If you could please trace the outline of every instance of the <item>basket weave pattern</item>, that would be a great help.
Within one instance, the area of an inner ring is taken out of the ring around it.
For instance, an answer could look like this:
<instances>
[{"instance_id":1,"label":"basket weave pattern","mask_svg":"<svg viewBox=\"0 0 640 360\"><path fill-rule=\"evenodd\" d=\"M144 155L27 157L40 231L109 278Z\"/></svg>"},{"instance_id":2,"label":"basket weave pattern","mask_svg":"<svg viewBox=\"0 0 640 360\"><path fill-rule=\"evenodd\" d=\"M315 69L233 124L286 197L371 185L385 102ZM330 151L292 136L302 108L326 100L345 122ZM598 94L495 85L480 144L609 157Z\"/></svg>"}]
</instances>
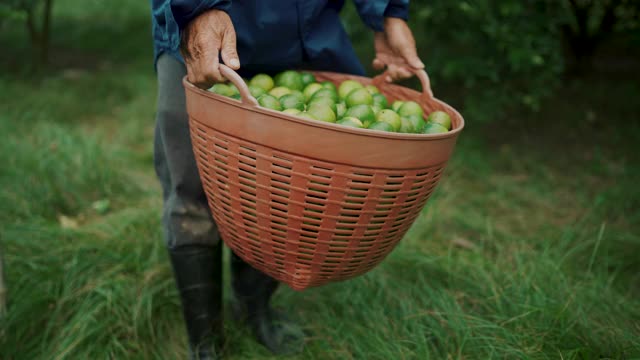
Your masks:
<instances>
[{"instance_id":1,"label":"basket weave pattern","mask_svg":"<svg viewBox=\"0 0 640 360\"><path fill-rule=\"evenodd\" d=\"M393 249L409 228L425 204L441 175L444 164L408 171L399 171L361 168L313 160L244 141L191 122L192 137L196 154L201 160L201 177L222 237L231 249L256 268L299 289L321 285L329 281L338 281L359 275L372 269Z\"/></svg>"}]
</instances>

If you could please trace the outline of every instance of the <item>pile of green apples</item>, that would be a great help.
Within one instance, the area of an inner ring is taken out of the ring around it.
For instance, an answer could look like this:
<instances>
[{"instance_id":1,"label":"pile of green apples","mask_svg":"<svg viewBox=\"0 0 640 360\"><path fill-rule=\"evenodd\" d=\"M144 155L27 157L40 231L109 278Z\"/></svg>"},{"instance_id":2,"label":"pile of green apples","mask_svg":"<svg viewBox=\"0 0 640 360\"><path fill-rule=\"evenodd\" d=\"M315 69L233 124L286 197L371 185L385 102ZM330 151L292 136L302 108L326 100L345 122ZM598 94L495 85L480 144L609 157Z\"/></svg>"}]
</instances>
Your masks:
<instances>
[{"instance_id":1,"label":"pile of green apples","mask_svg":"<svg viewBox=\"0 0 640 360\"><path fill-rule=\"evenodd\" d=\"M330 81L318 82L312 73L287 70L272 77L266 74L259 74L245 81L251 93L257 100L260 106L310 120L329 122L345 126L389 132L430 134L445 133L451 130L452 125L450 116L444 111L434 111L426 115L422 107L414 101L394 101L391 105L378 88L372 85L366 85L354 80L345 80L337 86ZM210 92L240 100L239 90L232 83L218 83L209 88Z\"/></svg>"}]
</instances>

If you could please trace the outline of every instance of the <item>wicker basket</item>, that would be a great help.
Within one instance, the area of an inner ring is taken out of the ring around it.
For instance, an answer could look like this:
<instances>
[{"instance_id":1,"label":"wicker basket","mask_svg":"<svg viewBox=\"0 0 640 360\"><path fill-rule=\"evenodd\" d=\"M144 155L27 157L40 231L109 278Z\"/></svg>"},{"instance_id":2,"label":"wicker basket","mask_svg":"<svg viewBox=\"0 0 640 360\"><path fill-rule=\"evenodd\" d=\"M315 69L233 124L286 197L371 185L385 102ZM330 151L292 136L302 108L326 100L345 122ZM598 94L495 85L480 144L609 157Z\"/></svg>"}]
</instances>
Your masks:
<instances>
[{"instance_id":1,"label":"wicker basket","mask_svg":"<svg viewBox=\"0 0 640 360\"><path fill-rule=\"evenodd\" d=\"M403 134L345 127L339 125L295 117L259 106L238 74L222 65L221 72L239 88L242 97L240 101L218 95L198 88L184 79L193 148L210 207L224 242L239 256L254 267L297 290L352 278L371 270L390 253L408 230L424 206L439 180L464 124L462 116L451 107L433 97L425 71L417 73L422 83L423 93L385 82L382 75L372 79L328 72L314 72L318 81L328 80L338 84L347 79L355 79L365 84L375 84L389 100L412 100L421 104L426 112L442 109L452 117L452 131L444 134Z\"/></svg>"}]
</instances>

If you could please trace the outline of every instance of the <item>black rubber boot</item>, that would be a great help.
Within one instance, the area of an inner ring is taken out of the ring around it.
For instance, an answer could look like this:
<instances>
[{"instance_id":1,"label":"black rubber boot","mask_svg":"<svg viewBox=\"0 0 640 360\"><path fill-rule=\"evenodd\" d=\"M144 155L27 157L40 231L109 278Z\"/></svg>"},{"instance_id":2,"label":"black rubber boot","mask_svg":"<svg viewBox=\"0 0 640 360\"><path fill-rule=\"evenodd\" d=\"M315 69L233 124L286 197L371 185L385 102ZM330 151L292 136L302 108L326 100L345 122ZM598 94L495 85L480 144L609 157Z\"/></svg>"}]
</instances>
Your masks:
<instances>
[{"instance_id":1,"label":"black rubber boot","mask_svg":"<svg viewBox=\"0 0 640 360\"><path fill-rule=\"evenodd\" d=\"M180 295L190 346L190 358L201 360L219 359L223 340L222 271L222 249L220 245L215 247L195 245L190 245L169 250L170 257L178 290Z\"/></svg>"},{"instance_id":2,"label":"black rubber boot","mask_svg":"<svg viewBox=\"0 0 640 360\"><path fill-rule=\"evenodd\" d=\"M234 295L233 311L236 318L243 321L250 327L258 341L266 347L273 353L279 355L289 355L296 354L302 351L304 344L304 333L299 326L287 318L285 314L272 308L269 300L279 285L277 281L247 264L232 252L231 260L232 284Z\"/></svg>"}]
</instances>

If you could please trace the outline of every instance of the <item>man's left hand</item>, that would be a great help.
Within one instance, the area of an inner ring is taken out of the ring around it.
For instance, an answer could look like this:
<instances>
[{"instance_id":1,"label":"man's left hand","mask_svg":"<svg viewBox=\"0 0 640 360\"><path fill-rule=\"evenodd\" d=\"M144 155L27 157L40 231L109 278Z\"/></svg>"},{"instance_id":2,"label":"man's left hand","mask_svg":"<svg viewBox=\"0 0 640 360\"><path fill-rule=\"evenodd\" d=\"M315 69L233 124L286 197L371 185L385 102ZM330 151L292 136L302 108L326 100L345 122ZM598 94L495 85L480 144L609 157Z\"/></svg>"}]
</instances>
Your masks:
<instances>
[{"instance_id":1,"label":"man's left hand","mask_svg":"<svg viewBox=\"0 0 640 360\"><path fill-rule=\"evenodd\" d=\"M386 66L389 75L384 79L389 82L408 78L414 75L411 69L423 69L424 65L418 56L417 53L415 40L411 31L406 22L401 18L385 18L384 25L384 32L376 32L374 35L374 41L376 56L373 62L373 67L378 70L382 70Z\"/></svg>"}]
</instances>

